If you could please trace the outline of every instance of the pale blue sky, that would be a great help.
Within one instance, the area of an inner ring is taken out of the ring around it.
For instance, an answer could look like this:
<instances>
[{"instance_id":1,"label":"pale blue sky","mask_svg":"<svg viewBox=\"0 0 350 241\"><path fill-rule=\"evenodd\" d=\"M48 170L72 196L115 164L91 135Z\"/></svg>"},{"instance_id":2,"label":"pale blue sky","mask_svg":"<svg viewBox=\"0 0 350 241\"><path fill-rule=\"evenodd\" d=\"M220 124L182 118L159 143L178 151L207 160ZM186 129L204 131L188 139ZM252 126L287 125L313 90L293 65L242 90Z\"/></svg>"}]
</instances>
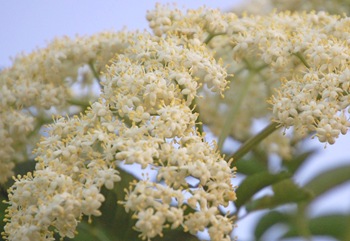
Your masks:
<instances>
[{"instance_id":1,"label":"pale blue sky","mask_svg":"<svg viewBox=\"0 0 350 241\"><path fill-rule=\"evenodd\" d=\"M118 30L126 26L130 29L143 29L148 27L145 18L146 9L152 9L156 2L166 2L168 1L150 0L146 1L128 0L105 0L101 1L83 0L62 0L58 1L36 0L27 1L23 0L0 0L0 30L1 34L0 43L0 68L10 66L11 62L9 57L23 51L27 53L38 47L42 47L55 37L64 35L73 36L77 34L81 35L94 33L105 30ZM310 141L308 145L320 148L320 151L307 166L302 173L299 173L296 182L300 183L304 183L318 173L330 167L350 162L350 153L347 152L350 145L350 135L340 137L335 145L329 146L323 150L323 145L314 140ZM319 214L329 210L350 211L350 189L348 184L347 188L344 187L337 192L327 195L319 201L313 212ZM210 7L219 8L226 10L240 0L233 0L229 1L225 0L205 1L194 0L190 1L182 0L175 2L180 6L186 6L192 8L200 6L204 4ZM238 225L236 234L239 241L250 241L252 236L251 228L253 218L248 218Z\"/></svg>"},{"instance_id":2,"label":"pale blue sky","mask_svg":"<svg viewBox=\"0 0 350 241\"><path fill-rule=\"evenodd\" d=\"M11 63L9 57L23 51L28 52L38 47L43 46L55 37L64 35L73 36L76 34L91 34L105 30L118 30L126 26L131 30L148 28L148 24L145 18L146 10L154 8L156 2L167 2L169 1L149 0L145 1L129 0L105 0L101 1L83 0L62 0L58 1L36 0L25 1L23 0L12 0L10 1L0 0L0 30L1 34L0 45L0 67L9 66ZM233 0L229 1L225 0L205 1L194 0L190 1L181 0L176 2L180 7L185 6L195 8L204 5L215 8L227 9L239 0Z\"/></svg>"}]
</instances>

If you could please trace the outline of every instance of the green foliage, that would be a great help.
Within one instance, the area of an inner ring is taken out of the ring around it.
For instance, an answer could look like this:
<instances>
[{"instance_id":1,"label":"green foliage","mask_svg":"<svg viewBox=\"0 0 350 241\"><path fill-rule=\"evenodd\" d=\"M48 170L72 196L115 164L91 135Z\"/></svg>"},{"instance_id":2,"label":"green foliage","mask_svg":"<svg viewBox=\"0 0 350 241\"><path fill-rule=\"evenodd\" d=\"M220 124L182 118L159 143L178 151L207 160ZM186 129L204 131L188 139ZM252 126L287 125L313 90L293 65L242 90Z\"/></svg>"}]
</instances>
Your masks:
<instances>
[{"instance_id":1,"label":"green foliage","mask_svg":"<svg viewBox=\"0 0 350 241\"><path fill-rule=\"evenodd\" d=\"M289 172L294 173L303 165L305 161L309 159L315 152L315 150L311 150L301 153L300 155L296 155L293 159L294 160L284 160L284 165L288 170Z\"/></svg>"},{"instance_id":2,"label":"green foliage","mask_svg":"<svg viewBox=\"0 0 350 241\"><path fill-rule=\"evenodd\" d=\"M287 178L291 175L285 172L284 172L276 174L272 174L266 171L263 171L249 176L241 183L236 191L237 197L238 197L235 203L236 208L238 209L243 205L255 194L262 189L277 182Z\"/></svg>"},{"instance_id":3,"label":"green foliage","mask_svg":"<svg viewBox=\"0 0 350 241\"><path fill-rule=\"evenodd\" d=\"M271 186L274 193L273 195L266 195L247 204L246 208L248 212L265 209L270 209L282 205L292 203L297 203L308 199L312 196L308 191L298 187L291 179L286 179L277 183Z\"/></svg>"},{"instance_id":4,"label":"green foliage","mask_svg":"<svg viewBox=\"0 0 350 241\"><path fill-rule=\"evenodd\" d=\"M285 223L288 219L288 215L278 211L270 211L272 212L268 212L263 216L262 216L256 225L254 234L256 239L259 240L266 231L270 228L276 224L283 223Z\"/></svg>"},{"instance_id":5,"label":"green foliage","mask_svg":"<svg viewBox=\"0 0 350 241\"><path fill-rule=\"evenodd\" d=\"M235 165L240 173L246 175L252 175L258 173L262 171L267 171L267 170L266 166L262 163L254 159L250 159L246 160L243 160L235 163Z\"/></svg>"},{"instance_id":6,"label":"green foliage","mask_svg":"<svg viewBox=\"0 0 350 241\"><path fill-rule=\"evenodd\" d=\"M296 172L302 170L304 165L316 151L312 150L297 154L293 160L283 160L279 168L280 172L274 173L269 173L266 163L253 153L249 159L237 161L238 172L246 176L237 189L237 200L235 204L237 211L243 208L248 212L242 217L238 216L238 219L243 218L253 212L259 210L264 210L265 212L257 221L254 232L255 240L264 240L264 235L278 225L283 225L287 231L277 240L283 240L287 238L291 238L300 237L308 239L319 236L327 236L337 240L343 241L350 240L350 232L348 228L350 225L350 215L346 214L330 213L323 216L313 217L309 216L308 210L313 205L315 200L322 195L335 189L340 185L350 181L350 165L344 165L322 172L301 187L294 182ZM264 195L256 198L257 193L267 187L271 189L273 193Z\"/></svg>"},{"instance_id":7,"label":"green foliage","mask_svg":"<svg viewBox=\"0 0 350 241\"><path fill-rule=\"evenodd\" d=\"M318 175L313 179L306 184L305 183L305 188L311 190L314 196L317 197L334 188L341 184L350 180L350 165L344 165L346 166L342 166L329 170Z\"/></svg>"},{"instance_id":8,"label":"green foliage","mask_svg":"<svg viewBox=\"0 0 350 241\"><path fill-rule=\"evenodd\" d=\"M339 240L350 240L346 237L348 230L350 222L350 215L334 214L330 215L322 216L310 219L308 227L312 235L319 236L330 236L335 238ZM298 236L298 231L295 227L291 227L291 228L284 236L284 238L294 237Z\"/></svg>"}]
</instances>

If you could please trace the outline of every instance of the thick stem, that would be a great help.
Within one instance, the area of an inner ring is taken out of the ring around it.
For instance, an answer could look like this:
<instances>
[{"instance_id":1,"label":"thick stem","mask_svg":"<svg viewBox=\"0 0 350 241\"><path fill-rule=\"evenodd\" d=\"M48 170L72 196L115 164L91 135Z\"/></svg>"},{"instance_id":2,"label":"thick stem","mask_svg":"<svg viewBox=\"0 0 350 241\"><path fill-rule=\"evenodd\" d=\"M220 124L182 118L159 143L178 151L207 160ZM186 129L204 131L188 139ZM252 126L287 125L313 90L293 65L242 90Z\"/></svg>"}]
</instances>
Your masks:
<instances>
[{"instance_id":1,"label":"thick stem","mask_svg":"<svg viewBox=\"0 0 350 241\"><path fill-rule=\"evenodd\" d=\"M280 124L275 122L273 122L266 127L260 132L259 133L248 140L233 154L226 159L229 160L232 158L236 161L240 159L251 150L264 139L271 134L280 127Z\"/></svg>"}]
</instances>

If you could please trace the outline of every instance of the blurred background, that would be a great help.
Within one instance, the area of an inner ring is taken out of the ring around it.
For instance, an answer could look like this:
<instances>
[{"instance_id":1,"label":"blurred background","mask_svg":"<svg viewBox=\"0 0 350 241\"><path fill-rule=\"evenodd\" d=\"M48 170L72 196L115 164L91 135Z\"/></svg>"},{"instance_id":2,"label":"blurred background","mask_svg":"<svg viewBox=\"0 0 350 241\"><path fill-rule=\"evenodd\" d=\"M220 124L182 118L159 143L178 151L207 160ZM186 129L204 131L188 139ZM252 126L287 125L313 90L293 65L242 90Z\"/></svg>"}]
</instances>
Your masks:
<instances>
[{"instance_id":1,"label":"blurred background","mask_svg":"<svg viewBox=\"0 0 350 241\"><path fill-rule=\"evenodd\" d=\"M11 58L22 52L28 53L38 47L43 47L55 37L63 36L88 35L107 30L117 31L125 27L130 30L142 29L148 29L148 24L145 18L146 11L153 8L156 2L165 3L169 1L154 0L142 1L131 0L127 1L110 1L72 0L50 1L41 0L23 1L16 0L8 1L2 0L0 4L0 68L11 66ZM347 152L350 147L350 135L341 136L333 146L328 144L327 148L316 140L308 140L306 149L318 148L317 152L296 177L296 183L303 184L320 173L330 168L350 162L350 152ZM310 211L312 215L321 215L329 212L350 213L350 185L346 183L327 193L317 200ZM193 1L176 0L177 7L196 8L203 5L214 8L219 8L225 11L229 10L233 7L239 5L241 1L237 0L227 1L223 0L209 1ZM256 212L238 223L235 233L239 241L248 241L253 240L253 230L256 218L262 213ZM275 240L272 235L269 240ZM320 238L316 240L331 240Z\"/></svg>"}]
</instances>

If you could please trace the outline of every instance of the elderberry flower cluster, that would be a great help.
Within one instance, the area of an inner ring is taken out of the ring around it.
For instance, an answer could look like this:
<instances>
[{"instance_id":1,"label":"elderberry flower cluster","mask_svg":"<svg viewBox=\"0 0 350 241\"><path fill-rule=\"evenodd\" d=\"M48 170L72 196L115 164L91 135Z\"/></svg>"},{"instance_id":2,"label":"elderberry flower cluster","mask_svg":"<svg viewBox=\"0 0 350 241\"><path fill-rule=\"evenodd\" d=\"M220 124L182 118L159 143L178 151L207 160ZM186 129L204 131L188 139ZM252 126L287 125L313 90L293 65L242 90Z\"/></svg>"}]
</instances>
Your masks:
<instances>
[{"instance_id":1,"label":"elderberry flower cluster","mask_svg":"<svg viewBox=\"0 0 350 241\"><path fill-rule=\"evenodd\" d=\"M190 43L181 38L175 37L160 38L145 33L128 33L128 48L114 57L101 78L103 89L99 99L83 114L69 118L57 118L49 128L49 135L41 140L36 150L37 162L35 173L16 178L15 183L10 189L4 236L9 240L52 240L54 229L63 237L74 237L76 228L83 215L92 216L102 215L99 209L105 197L99 192L103 186L111 190L120 177L115 168L118 163L131 164L137 163L143 168L151 166L158 171L157 179L165 185L145 180L131 184L125 200L120 200L127 210L134 212L134 216L137 220L135 228L143 239L149 239L163 235L163 229L168 228L174 229L181 226L184 230L194 234L207 228L212 240L230 240L230 234L233 228L233 219L222 215L219 209L220 205L226 206L236 199L234 188L231 183L234 171L217 151L215 146L206 142L204 134L200 133L197 128L198 113L195 113L193 104L198 95L198 87L205 85L210 90L222 93L226 87L226 71L199 42ZM191 176L197 180L197 184L189 184L187 178Z\"/></svg>"},{"instance_id":2,"label":"elderberry flower cluster","mask_svg":"<svg viewBox=\"0 0 350 241\"><path fill-rule=\"evenodd\" d=\"M187 36L190 41L196 41L205 42L207 47L214 55L218 61L222 61L228 73L229 86L231 87L224 92L225 98L217 94L209 92L204 88L200 90L204 98L201 98L197 101L201 119L210 129L213 133L219 136L222 133L227 133L235 139L242 143L254 135L253 128L254 120L258 118L269 118L269 106L266 101L270 96L274 88L278 86L279 80L276 72L271 70L271 67L266 64L260 59L244 50L239 51L237 46L237 40L241 39L250 29L254 27L255 22L248 17L244 19L239 17L232 13L224 13L218 10L214 9L201 8L196 10L188 10L185 14L177 9L169 11L168 6L159 5L152 11L148 12L148 17L150 21L150 26L156 34L165 36L169 35ZM291 157L290 140L283 135L282 132L275 132L274 137L263 141L261 145L263 149L268 149L279 154L284 157ZM163 22L157 22L161 15L164 20L167 16L168 20ZM247 44L242 42L241 46L244 48ZM229 119L229 126L226 126ZM229 114L235 112L232 116Z\"/></svg>"},{"instance_id":3,"label":"elderberry flower cluster","mask_svg":"<svg viewBox=\"0 0 350 241\"><path fill-rule=\"evenodd\" d=\"M350 4L348 1L338 0L329 1L327 0L310 0L306 1L300 0L292 0L288 1L282 0L249 0L231 10L240 15L243 11L250 14L266 14L270 13L275 10L282 11L325 11L332 14L340 14L344 13L348 14L350 11Z\"/></svg>"},{"instance_id":4,"label":"elderberry flower cluster","mask_svg":"<svg viewBox=\"0 0 350 241\"><path fill-rule=\"evenodd\" d=\"M339 134L345 134L350 126L349 116L346 112L349 105L348 67L349 63L348 33L350 18L326 14L325 12L297 13L284 12L265 15L247 16L238 17L232 13L221 13L217 10L205 9L192 10L184 14L171 17L180 10L162 11L167 6L158 6L153 12L149 12L150 25L158 35L176 34L180 36L185 34L190 38L206 42L209 49L213 51L217 59L222 59L229 74L236 74L230 79L230 89L225 92L226 98L222 100L219 96L204 92L205 98L198 103L202 119L217 135L221 131L220 127L225 127L225 121L228 113L232 113L229 119L233 123L227 126L232 136L238 140L247 140L251 134L253 120L257 118L272 118L286 128L294 125L294 138L298 139L310 133L314 133L321 142L334 143ZM274 145L283 143L279 150L285 150L279 155L290 156L289 141L277 141L285 139L281 134L269 144ZM156 22L161 13L164 21ZM272 113L268 104L267 99L272 106ZM210 24L217 24L213 28ZM221 29L216 32L212 29Z\"/></svg>"},{"instance_id":5,"label":"elderberry flower cluster","mask_svg":"<svg viewBox=\"0 0 350 241\"><path fill-rule=\"evenodd\" d=\"M50 123L52 113L64 115L74 113L71 107L72 105L79 108L88 105L88 101L95 98L92 93L94 74L104 69L105 65L114 54L123 51L127 46L126 39L128 38L127 33L113 33L105 32L88 37L78 37L71 39L67 37L56 39L45 48L36 50L28 55L21 54L15 58L12 66L1 71L0 76L0 160L1 167L0 176L0 183L5 183L13 174L12 170L15 163L32 158L30 153L33 148L32 143L36 143L39 139L39 130L43 124ZM74 93L77 84L84 88L88 88L88 92L83 95Z\"/></svg>"},{"instance_id":6,"label":"elderberry flower cluster","mask_svg":"<svg viewBox=\"0 0 350 241\"><path fill-rule=\"evenodd\" d=\"M48 135L42 138L35 151L37 164L35 172L15 178L15 183L9 190L9 199L3 236L8 240L44 241L53 240L54 231L65 237L74 238L77 226L84 215L89 217L101 215L100 208L105 198L100 192L102 187L113 189L114 183L122 180L116 167L121 164L139 164L142 168L151 167L157 171L157 182L142 180L131 183L125 199L118 202L137 219L135 229L140 232L140 237L147 240L163 235L163 229L180 227L192 234L207 230L212 240L229 240L233 225L233 218L221 213L218 206L226 206L237 198L231 182L235 169L218 152L216 144L207 143L199 122L207 124L216 135L223 130L242 143L254 135L252 129L255 119L271 119L286 128L294 126L294 139L312 133L322 142L333 144L338 136L347 132L350 126L349 118L350 92L349 46L350 18L320 13L299 13L283 12L257 16L238 15L205 8L184 12L159 5L146 16L154 33L136 32L105 33L88 38L57 40L46 49L38 50L27 56L18 57L12 67L1 72L0 149L2 168L0 182L4 182L12 174L13 160L20 160L33 134L44 123L51 107L57 112L72 114L67 108L74 102L71 84L76 82L79 71L83 82L91 87L93 78L97 78L102 88L101 96L79 115L71 115L66 118L56 117L54 123L48 126ZM261 146L286 158L291 154L291 145L282 132L276 132ZM196 181L189 184L189 176ZM109 67L104 65L111 59Z\"/></svg>"}]
</instances>

